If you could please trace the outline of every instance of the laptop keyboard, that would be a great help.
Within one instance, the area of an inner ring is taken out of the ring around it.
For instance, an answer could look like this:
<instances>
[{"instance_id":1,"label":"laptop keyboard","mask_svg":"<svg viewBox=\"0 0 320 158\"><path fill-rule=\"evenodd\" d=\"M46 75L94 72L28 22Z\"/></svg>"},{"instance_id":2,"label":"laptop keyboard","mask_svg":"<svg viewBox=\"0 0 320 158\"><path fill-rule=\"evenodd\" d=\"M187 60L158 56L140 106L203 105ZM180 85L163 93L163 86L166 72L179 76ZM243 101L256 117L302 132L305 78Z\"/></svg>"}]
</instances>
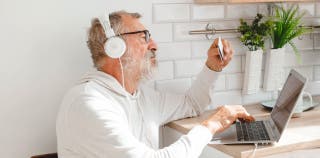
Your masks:
<instances>
[{"instance_id":1,"label":"laptop keyboard","mask_svg":"<svg viewBox=\"0 0 320 158\"><path fill-rule=\"evenodd\" d=\"M256 121L254 122L236 122L236 126L237 136L238 141L251 141L266 140L270 140L270 139L264 124L263 121Z\"/></svg>"}]
</instances>

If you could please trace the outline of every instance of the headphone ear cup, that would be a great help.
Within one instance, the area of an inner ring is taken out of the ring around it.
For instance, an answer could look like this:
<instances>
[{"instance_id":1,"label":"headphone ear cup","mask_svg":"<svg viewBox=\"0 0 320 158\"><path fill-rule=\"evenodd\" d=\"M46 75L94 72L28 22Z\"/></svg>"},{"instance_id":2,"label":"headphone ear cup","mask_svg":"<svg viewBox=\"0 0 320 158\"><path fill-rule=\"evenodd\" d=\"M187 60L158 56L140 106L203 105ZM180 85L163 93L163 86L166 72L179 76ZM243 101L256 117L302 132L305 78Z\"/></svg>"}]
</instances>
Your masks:
<instances>
[{"instance_id":1,"label":"headphone ear cup","mask_svg":"<svg viewBox=\"0 0 320 158\"><path fill-rule=\"evenodd\" d=\"M126 50L126 46L125 42L122 38L118 37L112 37L108 39L105 44L105 51L108 56L112 58L119 58L124 54Z\"/></svg>"}]
</instances>

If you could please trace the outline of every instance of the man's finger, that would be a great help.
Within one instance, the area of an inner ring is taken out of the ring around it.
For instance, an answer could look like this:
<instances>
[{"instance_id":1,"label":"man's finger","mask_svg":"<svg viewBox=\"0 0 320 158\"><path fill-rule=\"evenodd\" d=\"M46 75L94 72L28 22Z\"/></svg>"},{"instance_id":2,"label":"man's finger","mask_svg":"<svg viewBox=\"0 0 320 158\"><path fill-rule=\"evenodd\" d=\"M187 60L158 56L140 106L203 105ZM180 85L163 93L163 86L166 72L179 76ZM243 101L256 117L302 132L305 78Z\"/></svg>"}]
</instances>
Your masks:
<instances>
[{"instance_id":1,"label":"man's finger","mask_svg":"<svg viewBox=\"0 0 320 158\"><path fill-rule=\"evenodd\" d=\"M237 117L238 115L238 120L240 118L246 121L247 122L251 122L255 120L254 117L246 112L242 112L238 113Z\"/></svg>"}]
</instances>

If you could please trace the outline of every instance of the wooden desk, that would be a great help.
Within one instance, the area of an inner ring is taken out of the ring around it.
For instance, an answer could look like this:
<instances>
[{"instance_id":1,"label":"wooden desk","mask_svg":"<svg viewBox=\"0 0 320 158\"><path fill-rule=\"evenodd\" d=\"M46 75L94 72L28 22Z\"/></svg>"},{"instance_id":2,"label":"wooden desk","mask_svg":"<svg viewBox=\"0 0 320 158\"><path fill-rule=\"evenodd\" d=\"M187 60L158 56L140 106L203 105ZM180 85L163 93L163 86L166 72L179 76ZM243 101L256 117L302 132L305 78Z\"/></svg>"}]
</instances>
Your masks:
<instances>
[{"instance_id":1,"label":"wooden desk","mask_svg":"<svg viewBox=\"0 0 320 158\"><path fill-rule=\"evenodd\" d=\"M255 153L256 157L266 156L280 153L293 151L297 150L306 149L320 148L320 105L311 110L302 113L301 117L291 119L287 128L284 132L279 142L269 145L259 146ZM208 145L228 155L235 157L247 157L252 153L254 148L253 145ZM206 112L202 115L198 117L179 120L171 122L167 126L180 132L186 134L193 126L197 125L210 115L214 110ZM250 114L251 114L258 120L270 114L270 112L258 104L253 104L251 105L246 105L244 106ZM314 97L314 101L320 102L320 96Z\"/></svg>"}]
</instances>

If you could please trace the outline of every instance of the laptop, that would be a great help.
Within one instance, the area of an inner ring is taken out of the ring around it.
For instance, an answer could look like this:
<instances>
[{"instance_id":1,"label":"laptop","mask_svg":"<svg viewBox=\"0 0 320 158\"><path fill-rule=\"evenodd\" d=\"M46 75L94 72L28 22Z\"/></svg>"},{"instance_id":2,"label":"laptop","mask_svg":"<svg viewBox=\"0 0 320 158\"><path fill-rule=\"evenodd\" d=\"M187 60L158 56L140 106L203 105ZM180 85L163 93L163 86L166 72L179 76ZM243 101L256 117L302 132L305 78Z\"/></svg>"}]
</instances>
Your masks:
<instances>
[{"instance_id":1,"label":"laptop","mask_svg":"<svg viewBox=\"0 0 320 158\"><path fill-rule=\"evenodd\" d=\"M263 120L256 121L248 123L249 122L243 123L238 121L229 128L223 132L218 134L214 135L210 143L211 144L249 144L253 143L264 144L278 142L287 126L290 119L292 115L298 99L306 85L307 79L300 74L296 71L292 69L289 74L280 94L272 111L269 117Z\"/></svg>"}]
</instances>

